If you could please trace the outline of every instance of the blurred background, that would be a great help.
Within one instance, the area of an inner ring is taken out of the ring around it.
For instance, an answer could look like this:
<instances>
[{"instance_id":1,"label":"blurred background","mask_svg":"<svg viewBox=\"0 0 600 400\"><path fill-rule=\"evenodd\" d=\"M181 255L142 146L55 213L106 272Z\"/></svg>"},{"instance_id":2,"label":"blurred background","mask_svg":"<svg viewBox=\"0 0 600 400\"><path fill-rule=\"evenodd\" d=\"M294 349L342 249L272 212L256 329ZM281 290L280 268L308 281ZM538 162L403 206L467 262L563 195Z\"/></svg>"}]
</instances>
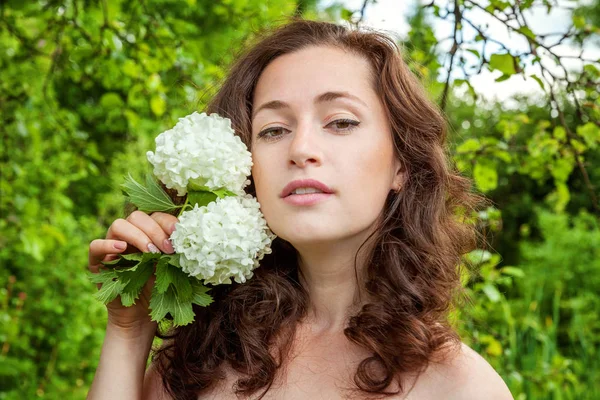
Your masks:
<instances>
[{"instance_id":1,"label":"blurred background","mask_svg":"<svg viewBox=\"0 0 600 400\"><path fill-rule=\"evenodd\" d=\"M114 0L0 1L0 229L0 399L84 399L94 374L102 344L106 319L105 307L91 297L97 289L85 277L89 241L103 237L111 222L122 215L123 198L118 187L128 170L138 174L147 168L145 152L154 148L154 137L194 110L202 110L216 90L236 53L262 28L275 26L291 15L383 30L398 42L409 65L448 116L451 151L457 167L474 181L476 189L491 199L494 205L480 213L478 225L490 244L467 255L462 279L472 301L451 315L465 342L485 357L502 376L516 399L600 399L600 205L600 1L534 0L436 0L418 3L398 0L228 0L132 1Z\"/></svg>"}]
</instances>

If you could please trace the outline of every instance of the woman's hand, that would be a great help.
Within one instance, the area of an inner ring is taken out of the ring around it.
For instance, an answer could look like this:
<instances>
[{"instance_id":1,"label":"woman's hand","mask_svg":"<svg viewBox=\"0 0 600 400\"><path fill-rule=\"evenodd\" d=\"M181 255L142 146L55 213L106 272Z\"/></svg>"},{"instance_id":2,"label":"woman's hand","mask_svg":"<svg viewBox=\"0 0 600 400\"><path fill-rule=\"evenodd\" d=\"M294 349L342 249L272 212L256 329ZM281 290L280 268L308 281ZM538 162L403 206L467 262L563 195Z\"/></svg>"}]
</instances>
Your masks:
<instances>
[{"instance_id":1,"label":"woman's hand","mask_svg":"<svg viewBox=\"0 0 600 400\"><path fill-rule=\"evenodd\" d=\"M91 272L98 273L102 261L106 262L118 258L118 254L126 254L140 252L162 252L170 254L174 252L173 248L168 238L175 229L175 223L179 222L176 217L166 213L156 212L150 215L140 211L134 211L125 219L116 219L109 228L105 239L95 239L90 243L89 252L89 262L88 267ZM107 305L108 315L108 325L133 335L139 334L146 330L156 330L156 323L152 322L149 316L149 306L151 290L156 276L152 275L141 292L139 297L131 307L122 306L120 296Z\"/></svg>"}]
</instances>

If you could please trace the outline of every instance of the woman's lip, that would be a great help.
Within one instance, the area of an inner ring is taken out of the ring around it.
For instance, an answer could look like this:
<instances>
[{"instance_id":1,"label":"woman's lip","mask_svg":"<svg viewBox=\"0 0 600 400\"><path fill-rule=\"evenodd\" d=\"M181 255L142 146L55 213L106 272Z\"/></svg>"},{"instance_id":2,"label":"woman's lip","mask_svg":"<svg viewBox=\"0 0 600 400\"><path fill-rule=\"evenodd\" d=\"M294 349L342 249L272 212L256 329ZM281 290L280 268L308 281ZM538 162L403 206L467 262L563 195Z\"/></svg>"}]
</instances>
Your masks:
<instances>
[{"instance_id":1,"label":"woman's lip","mask_svg":"<svg viewBox=\"0 0 600 400\"><path fill-rule=\"evenodd\" d=\"M310 193L308 194L292 194L283 198L283 200L289 204L303 206L307 206L315 204L324 201L334 195L330 193Z\"/></svg>"},{"instance_id":2,"label":"woman's lip","mask_svg":"<svg viewBox=\"0 0 600 400\"><path fill-rule=\"evenodd\" d=\"M283 198L291 194L295 189L300 188L315 188L321 191L321 192L329 194L335 192L323 183L317 180L313 179L298 179L300 180L295 180L287 184L282 191L280 195Z\"/></svg>"}]
</instances>

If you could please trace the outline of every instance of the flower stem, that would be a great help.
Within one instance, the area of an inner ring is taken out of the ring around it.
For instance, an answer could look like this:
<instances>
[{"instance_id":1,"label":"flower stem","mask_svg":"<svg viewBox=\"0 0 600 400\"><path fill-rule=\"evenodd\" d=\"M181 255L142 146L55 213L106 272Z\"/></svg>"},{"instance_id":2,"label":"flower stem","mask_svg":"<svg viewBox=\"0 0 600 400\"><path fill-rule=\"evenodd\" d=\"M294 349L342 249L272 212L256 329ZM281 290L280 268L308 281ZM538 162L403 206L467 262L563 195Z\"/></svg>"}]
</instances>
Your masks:
<instances>
[{"instance_id":1,"label":"flower stem","mask_svg":"<svg viewBox=\"0 0 600 400\"><path fill-rule=\"evenodd\" d=\"M186 208L189 203L189 195L190 194L186 195L186 199L185 202L182 207L177 216L178 218L184 212Z\"/></svg>"}]
</instances>

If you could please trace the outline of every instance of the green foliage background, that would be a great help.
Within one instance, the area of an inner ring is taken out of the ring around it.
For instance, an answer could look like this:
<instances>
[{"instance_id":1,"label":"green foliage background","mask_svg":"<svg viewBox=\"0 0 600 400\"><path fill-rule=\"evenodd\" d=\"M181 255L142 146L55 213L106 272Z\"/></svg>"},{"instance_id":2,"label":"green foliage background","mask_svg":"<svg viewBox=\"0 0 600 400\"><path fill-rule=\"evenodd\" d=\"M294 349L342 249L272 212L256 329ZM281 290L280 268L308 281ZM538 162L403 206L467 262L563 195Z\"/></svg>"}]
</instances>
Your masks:
<instances>
[{"instance_id":1,"label":"green foliage background","mask_svg":"<svg viewBox=\"0 0 600 400\"><path fill-rule=\"evenodd\" d=\"M202 110L240 48L261 28L277 25L295 13L310 19L356 22L357 12L336 4L325 8L316 1L252 0L120 1L11 1L0 3L0 191L0 399L83 399L93 377L103 339L106 316L104 307L92 298L95 288L85 277L89 241L103 236L111 222L121 215L123 203L118 187L127 171L140 172L145 168L145 152L152 148L154 137L193 110ZM598 62L587 62L575 81L581 104L573 103L568 87L547 92L546 102L517 98L518 108L480 100L466 78L444 83L442 56L437 52L430 18L444 18L444 9L418 6L410 21L412 29L404 45L407 61L448 114L455 163L495 205L480 213L480 225L492 246L471 253L465 258L464 283L471 295L471 303L452 314L463 338L498 370L517 399L600 399L600 316L600 229L597 196L600 179L600 103L598 99ZM500 50L487 59L472 47L470 53L504 76L528 74L523 60ZM598 41L598 2L574 10L572 28L583 37ZM493 0L487 3L494 13L505 10L517 3ZM519 7L529 7L538 3L552 7L552 1L525 1ZM535 42L536 36L524 29L520 32ZM471 2L467 0L454 3L467 8ZM552 114L549 103L561 112Z\"/></svg>"}]
</instances>

